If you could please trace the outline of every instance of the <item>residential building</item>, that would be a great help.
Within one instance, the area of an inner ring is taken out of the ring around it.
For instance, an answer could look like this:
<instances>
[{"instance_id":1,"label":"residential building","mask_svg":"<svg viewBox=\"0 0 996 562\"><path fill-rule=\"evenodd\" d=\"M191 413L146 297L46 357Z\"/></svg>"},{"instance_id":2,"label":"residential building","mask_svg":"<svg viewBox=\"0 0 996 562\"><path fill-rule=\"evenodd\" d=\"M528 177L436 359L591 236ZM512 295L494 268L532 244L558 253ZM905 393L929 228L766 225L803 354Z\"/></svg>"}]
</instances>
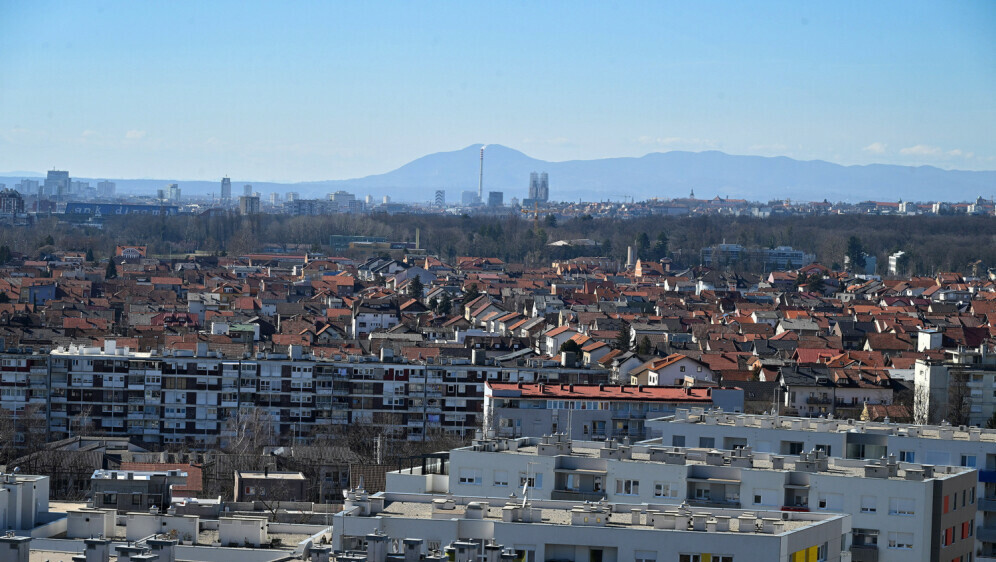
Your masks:
<instances>
[{"instance_id":1,"label":"residential building","mask_svg":"<svg viewBox=\"0 0 996 562\"><path fill-rule=\"evenodd\" d=\"M898 462L895 458L872 462L827 457L822 451L786 456L755 452L749 448L726 452L705 448L668 447L654 441L631 445L610 440L599 444L569 440L563 434L541 438L477 440L472 446L451 450L444 475L424 475L404 470L388 474L388 490L409 493L432 493L506 501L510 493L522 489L533 502L553 500L615 504L650 505L660 512L686 505L693 515L700 509L748 509L786 513L837 513L851 516L851 540L838 538L838 544L849 544L852 561L947 561L974 553L973 523L976 517L975 470L961 467L936 467Z\"/></svg>"},{"instance_id":2,"label":"residential building","mask_svg":"<svg viewBox=\"0 0 996 562\"><path fill-rule=\"evenodd\" d=\"M116 186L115 182L105 180L97 183L97 196L100 198L114 198L116 194Z\"/></svg>"},{"instance_id":3,"label":"residential building","mask_svg":"<svg viewBox=\"0 0 996 562\"><path fill-rule=\"evenodd\" d=\"M734 415L693 410L681 410L674 416L651 420L646 423L655 433L660 432L663 444L712 442L717 449L730 450L750 445L755 452L788 455L816 449L849 459L875 460L895 456L900 463L919 463L936 466L958 466L978 469L978 482L975 496L979 499L975 538L977 542L978 560L996 560L996 430L945 425L917 425L852 421L833 419L815 419L768 415Z\"/></svg>"},{"instance_id":4,"label":"residential building","mask_svg":"<svg viewBox=\"0 0 996 562\"><path fill-rule=\"evenodd\" d=\"M70 189L70 180L68 171L57 171L53 170L48 172L43 188L44 193L41 197L53 197L57 199L63 199L69 195Z\"/></svg>"},{"instance_id":5,"label":"residential building","mask_svg":"<svg viewBox=\"0 0 996 562\"><path fill-rule=\"evenodd\" d=\"M685 509L654 502L587 503L526 498L509 501L507 496L484 502L480 497L387 491L371 495L360 488L348 491L344 510L333 517L331 546L334 551L357 552L356 560L385 562L387 550L406 553L404 560L419 560L446 547L446 559L462 562L518 560L524 562L567 560L611 562L704 562L769 562L773 560L803 561L808 560L835 561L848 560L841 555L842 539L850 534L850 523L847 515L828 513L785 513L769 510L747 512L730 509Z\"/></svg>"},{"instance_id":6,"label":"residential building","mask_svg":"<svg viewBox=\"0 0 996 562\"><path fill-rule=\"evenodd\" d=\"M434 203L436 207L445 207L445 190L436 190L435 193Z\"/></svg>"},{"instance_id":7,"label":"residential building","mask_svg":"<svg viewBox=\"0 0 996 562\"><path fill-rule=\"evenodd\" d=\"M548 434L563 432L578 439L597 440L630 438L638 441L648 437L645 419L668 415L684 407L721 407L724 411L737 412L743 411L743 391L738 389L696 388L609 385L501 383L487 382L484 393L484 427L498 435L509 437L530 436L537 437Z\"/></svg>"},{"instance_id":8,"label":"residential building","mask_svg":"<svg viewBox=\"0 0 996 562\"><path fill-rule=\"evenodd\" d=\"M231 185L231 181L229 177L224 177L221 181L220 199L223 204L230 202L232 198Z\"/></svg>"},{"instance_id":9,"label":"residential building","mask_svg":"<svg viewBox=\"0 0 996 562\"><path fill-rule=\"evenodd\" d=\"M488 207L503 207L503 192L492 191L488 193Z\"/></svg>"},{"instance_id":10,"label":"residential building","mask_svg":"<svg viewBox=\"0 0 996 562\"><path fill-rule=\"evenodd\" d=\"M255 215L260 213L260 198L257 196L244 196L239 196L239 210L241 215Z\"/></svg>"},{"instance_id":11,"label":"residential building","mask_svg":"<svg viewBox=\"0 0 996 562\"><path fill-rule=\"evenodd\" d=\"M915 364L914 371L915 396L914 413L919 423L937 423L945 419L958 425L984 426L996 413L996 355L986 352L986 346L977 349L948 350L949 360L941 361L918 359ZM921 332L921 337L930 337L930 332Z\"/></svg>"},{"instance_id":12,"label":"residential building","mask_svg":"<svg viewBox=\"0 0 996 562\"><path fill-rule=\"evenodd\" d=\"M101 509L107 508L116 509L121 513L129 511L147 511L153 506L163 509L171 505L173 494L172 489L174 485L185 485L188 474L179 470L160 471L139 471L95 470L91 478L91 496L94 508Z\"/></svg>"},{"instance_id":13,"label":"residential building","mask_svg":"<svg viewBox=\"0 0 996 562\"><path fill-rule=\"evenodd\" d=\"M235 471L234 501L238 502L257 501L273 501L294 502L307 500L306 486L307 480L301 472L284 472L266 470L262 471Z\"/></svg>"}]
</instances>

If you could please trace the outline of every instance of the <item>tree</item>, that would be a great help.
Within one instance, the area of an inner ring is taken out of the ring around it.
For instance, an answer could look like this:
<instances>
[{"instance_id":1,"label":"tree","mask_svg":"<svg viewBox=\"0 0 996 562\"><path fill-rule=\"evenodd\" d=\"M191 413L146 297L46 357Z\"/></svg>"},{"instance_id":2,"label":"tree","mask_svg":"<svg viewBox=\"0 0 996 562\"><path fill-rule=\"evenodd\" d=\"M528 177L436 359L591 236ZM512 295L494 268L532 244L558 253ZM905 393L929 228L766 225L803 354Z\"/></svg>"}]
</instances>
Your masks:
<instances>
[{"instance_id":1,"label":"tree","mask_svg":"<svg viewBox=\"0 0 996 562\"><path fill-rule=\"evenodd\" d=\"M616 346L623 351L629 351L631 347L631 337L629 324L624 321L621 326L616 338Z\"/></svg>"},{"instance_id":2,"label":"tree","mask_svg":"<svg viewBox=\"0 0 996 562\"><path fill-rule=\"evenodd\" d=\"M668 252L669 240L666 232L661 231L657 236L652 251L652 259L658 260L667 257Z\"/></svg>"},{"instance_id":3,"label":"tree","mask_svg":"<svg viewBox=\"0 0 996 562\"><path fill-rule=\"evenodd\" d=\"M581 349L580 345L572 339L570 339L561 344L559 351L562 353L567 352L576 353L574 354L580 353Z\"/></svg>"},{"instance_id":4,"label":"tree","mask_svg":"<svg viewBox=\"0 0 996 562\"><path fill-rule=\"evenodd\" d=\"M969 425L971 407L971 390L968 384L970 378L969 374L963 371L951 371L948 383L948 397L945 417L953 426Z\"/></svg>"},{"instance_id":5,"label":"tree","mask_svg":"<svg viewBox=\"0 0 996 562\"><path fill-rule=\"evenodd\" d=\"M649 235L644 231L639 233L635 240L635 243L638 257L647 258L646 253L650 245Z\"/></svg>"},{"instance_id":6,"label":"tree","mask_svg":"<svg viewBox=\"0 0 996 562\"><path fill-rule=\"evenodd\" d=\"M647 335L645 335L640 341L637 347L637 353L641 355L646 355L652 352L652 344Z\"/></svg>"},{"instance_id":7,"label":"tree","mask_svg":"<svg viewBox=\"0 0 996 562\"><path fill-rule=\"evenodd\" d=\"M851 236L848 240L845 254L848 258L852 269L860 269L864 268L866 264L865 253L861 240L856 236Z\"/></svg>"},{"instance_id":8,"label":"tree","mask_svg":"<svg viewBox=\"0 0 996 562\"><path fill-rule=\"evenodd\" d=\"M10 298L6 292L0 292L0 304L10 303Z\"/></svg>"},{"instance_id":9,"label":"tree","mask_svg":"<svg viewBox=\"0 0 996 562\"><path fill-rule=\"evenodd\" d=\"M555 215L551 214L547 214L544 219L544 223L547 228L553 228L557 227L557 220Z\"/></svg>"},{"instance_id":10,"label":"tree","mask_svg":"<svg viewBox=\"0 0 996 562\"><path fill-rule=\"evenodd\" d=\"M10 247L6 245L2 245L0 248L0 264L5 264L9 262L12 258L12 253Z\"/></svg>"},{"instance_id":11,"label":"tree","mask_svg":"<svg viewBox=\"0 0 996 562\"><path fill-rule=\"evenodd\" d=\"M461 302L465 305L471 302L480 296L480 291L479 291L476 283L472 283L466 290L463 298Z\"/></svg>"},{"instance_id":12,"label":"tree","mask_svg":"<svg viewBox=\"0 0 996 562\"><path fill-rule=\"evenodd\" d=\"M411 298L420 299L422 298L424 290L424 285L419 275L415 274L410 280L408 286L408 294Z\"/></svg>"},{"instance_id":13,"label":"tree","mask_svg":"<svg viewBox=\"0 0 996 562\"><path fill-rule=\"evenodd\" d=\"M805 284L807 291L819 293L823 292L825 288L825 282L823 276L818 272L813 272L807 279Z\"/></svg>"},{"instance_id":14,"label":"tree","mask_svg":"<svg viewBox=\"0 0 996 562\"><path fill-rule=\"evenodd\" d=\"M996 412L995 410L993 414L986 422L985 427L988 429L996 429Z\"/></svg>"},{"instance_id":15,"label":"tree","mask_svg":"<svg viewBox=\"0 0 996 562\"><path fill-rule=\"evenodd\" d=\"M429 301L427 304L428 308L433 311L438 311L439 305L439 301L434 295Z\"/></svg>"},{"instance_id":16,"label":"tree","mask_svg":"<svg viewBox=\"0 0 996 562\"><path fill-rule=\"evenodd\" d=\"M105 270L105 279L114 279L118 276L115 262L113 259L109 259L108 264Z\"/></svg>"},{"instance_id":17,"label":"tree","mask_svg":"<svg viewBox=\"0 0 996 562\"><path fill-rule=\"evenodd\" d=\"M437 310L440 314L448 315L452 309L452 301L449 293L444 291L442 297L439 302Z\"/></svg>"},{"instance_id":18,"label":"tree","mask_svg":"<svg viewBox=\"0 0 996 562\"><path fill-rule=\"evenodd\" d=\"M85 259L88 263L92 263L95 262L94 254L93 253L92 249L87 248L86 252Z\"/></svg>"}]
</instances>

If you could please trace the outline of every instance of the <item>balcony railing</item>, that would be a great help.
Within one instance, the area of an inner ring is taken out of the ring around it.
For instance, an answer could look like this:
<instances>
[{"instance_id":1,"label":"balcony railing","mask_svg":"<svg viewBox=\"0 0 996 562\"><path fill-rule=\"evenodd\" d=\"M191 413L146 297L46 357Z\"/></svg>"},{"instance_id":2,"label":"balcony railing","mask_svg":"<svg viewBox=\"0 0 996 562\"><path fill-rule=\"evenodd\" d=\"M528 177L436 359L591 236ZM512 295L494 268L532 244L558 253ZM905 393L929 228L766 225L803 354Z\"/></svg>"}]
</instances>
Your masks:
<instances>
[{"instance_id":1,"label":"balcony railing","mask_svg":"<svg viewBox=\"0 0 996 562\"><path fill-rule=\"evenodd\" d=\"M850 550L852 562L878 562L879 556L879 550L877 545L852 545Z\"/></svg>"}]
</instances>

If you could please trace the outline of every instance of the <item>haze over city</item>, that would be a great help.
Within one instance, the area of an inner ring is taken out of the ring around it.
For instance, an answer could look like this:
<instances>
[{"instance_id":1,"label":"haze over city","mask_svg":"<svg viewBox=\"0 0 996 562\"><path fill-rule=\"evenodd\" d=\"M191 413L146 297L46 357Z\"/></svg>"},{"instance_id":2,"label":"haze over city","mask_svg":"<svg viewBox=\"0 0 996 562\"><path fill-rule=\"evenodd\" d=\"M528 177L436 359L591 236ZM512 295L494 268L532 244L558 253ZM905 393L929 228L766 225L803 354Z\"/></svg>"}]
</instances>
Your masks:
<instances>
[{"instance_id":1,"label":"haze over city","mask_svg":"<svg viewBox=\"0 0 996 562\"><path fill-rule=\"evenodd\" d=\"M263 182L344 179L384 173L428 153L456 150L475 143L499 143L549 161L644 155L650 152L720 150L728 153L815 159L844 164L885 163L970 170L996 169L996 114L991 93L996 90L996 5L991 2L780 3L749 4L688 2L439 4L250 3L4 2L0 8L0 172L70 169L76 177L217 179L224 174Z\"/></svg>"}]
</instances>

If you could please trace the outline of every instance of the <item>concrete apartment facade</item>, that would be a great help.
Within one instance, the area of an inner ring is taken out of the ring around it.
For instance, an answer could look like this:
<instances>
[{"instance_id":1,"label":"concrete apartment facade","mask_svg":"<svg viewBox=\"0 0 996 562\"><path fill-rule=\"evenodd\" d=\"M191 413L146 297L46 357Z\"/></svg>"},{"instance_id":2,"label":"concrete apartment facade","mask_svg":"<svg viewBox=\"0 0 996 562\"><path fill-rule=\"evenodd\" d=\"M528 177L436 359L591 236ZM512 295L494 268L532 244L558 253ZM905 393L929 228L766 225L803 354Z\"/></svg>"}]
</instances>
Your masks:
<instances>
[{"instance_id":1,"label":"concrete apartment facade","mask_svg":"<svg viewBox=\"0 0 996 562\"><path fill-rule=\"evenodd\" d=\"M484 393L484 426L498 435L508 437L530 436L534 437L561 432L578 439L593 440L627 437L638 441L649 437L644 423L646 419L668 415L683 407L717 407L730 412L743 412L743 391L739 389L663 387L643 386L506 383L487 382Z\"/></svg>"},{"instance_id":2,"label":"concrete apartment facade","mask_svg":"<svg viewBox=\"0 0 996 562\"><path fill-rule=\"evenodd\" d=\"M654 444L705 447L729 450L750 446L754 452L782 455L797 454L804 451L821 450L831 456L874 460L893 456L902 464L909 463L974 468L977 479L975 494L977 509L975 528L971 533L976 541L975 561L996 562L996 431L981 428L938 425L915 425L763 415L735 415L692 409L681 410L674 416L647 421L649 426L662 437L654 440Z\"/></svg>"},{"instance_id":3,"label":"concrete apartment facade","mask_svg":"<svg viewBox=\"0 0 996 562\"><path fill-rule=\"evenodd\" d=\"M479 440L469 447L451 450L447 476L390 473L387 489L415 493L446 493L471 497L506 498L527 488L529 499L648 504L687 505L696 508L753 509L785 512L846 513L852 517L851 556L856 561L951 560L972 553L975 544L970 532L976 517L976 471L968 468L925 466L889 460L871 462L828 457L821 452L790 456L756 453L748 448L731 452L606 441L600 444L567 440L563 434L541 438Z\"/></svg>"},{"instance_id":4,"label":"concrete apartment facade","mask_svg":"<svg viewBox=\"0 0 996 562\"><path fill-rule=\"evenodd\" d=\"M339 560L386 561L388 552L407 553L414 557L397 559L416 560L434 550L446 550L449 560L476 561L474 554L485 550L486 560L499 560L497 552L488 553L489 545L498 545L515 554L511 559L529 562L564 560L599 562L771 562L842 561L841 544L851 531L847 514L797 513L707 509L685 509L634 503L601 503L580 505L576 502L547 500L507 501L464 496L381 492L370 497L362 490L351 490L347 495L344 510L334 516L331 549L346 553Z\"/></svg>"}]
</instances>

